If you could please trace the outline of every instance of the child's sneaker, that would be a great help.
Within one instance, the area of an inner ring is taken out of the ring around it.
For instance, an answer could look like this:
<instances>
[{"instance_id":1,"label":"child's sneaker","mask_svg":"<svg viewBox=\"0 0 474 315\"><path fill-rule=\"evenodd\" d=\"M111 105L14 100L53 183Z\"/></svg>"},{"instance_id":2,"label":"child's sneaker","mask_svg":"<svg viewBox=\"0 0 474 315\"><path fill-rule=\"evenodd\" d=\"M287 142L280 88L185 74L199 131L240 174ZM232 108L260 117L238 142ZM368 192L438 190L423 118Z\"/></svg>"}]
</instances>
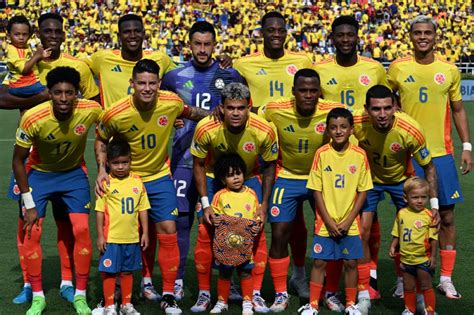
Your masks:
<instances>
[{"instance_id":1,"label":"child's sneaker","mask_svg":"<svg viewBox=\"0 0 474 315\"><path fill-rule=\"evenodd\" d=\"M299 314L304 315L316 315L320 312L318 310L314 308L308 303L309 304L307 304L303 306L298 309Z\"/></svg>"},{"instance_id":2,"label":"child's sneaker","mask_svg":"<svg viewBox=\"0 0 474 315\"><path fill-rule=\"evenodd\" d=\"M255 312L260 313L266 313L270 312L270 310L267 306L264 299L263 299L259 293L255 293L254 295L253 293L252 301L254 308Z\"/></svg>"},{"instance_id":3,"label":"child's sneaker","mask_svg":"<svg viewBox=\"0 0 474 315\"><path fill-rule=\"evenodd\" d=\"M447 280L442 282L437 286L438 290L448 298L453 299L459 299L462 297L460 293L456 290L451 280Z\"/></svg>"},{"instance_id":4,"label":"child's sneaker","mask_svg":"<svg viewBox=\"0 0 474 315\"><path fill-rule=\"evenodd\" d=\"M218 300L216 304L214 306L210 312L212 314L218 314L223 313L223 312L228 310L228 303L227 305L224 301Z\"/></svg>"},{"instance_id":5,"label":"child's sneaker","mask_svg":"<svg viewBox=\"0 0 474 315\"><path fill-rule=\"evenodd\" d=\"M211 299L210 295L206 293L202 292L200 292L196 303L192 306L190 310L193 312L204 312L210 307Z\"/></svg>"},{"instance_id":6,"label":"child's sneaker","mask_svg":"<svg viewBox=\"0 0 474 315\"><path fill-rule=\"evenodd\" d=\"M182 314L182 311L177 304L175 299L173 295L171 294L164 294L162 298L160 305L160 309L164 311L166 315L178 314Z\"/></svg>"},{"instance_id":7,"label":"child's sneaker","mask_svg":"<svg viewBox=\"0 0 474 315\"><path fill-rule=\"evenodd\" d=\"M180 301L183 299L184 295L183 280L181 279L177 279L175 280L174 289L174 294L176 301Z\"/></svg>"},{"instance_id":8,"label":"child's sneaker","mask_svg":"<svg viewBox=\"0 0 474 315\"><path fill-rule=\"evenodd\" d=\"M111 306L106 306L108 307L103 308L103 315L117 315L116 306L114 305L109 305Z\"/></svg>"},{"instance_id":9,"label":"child's sneaker","mask_svg":"<svg viewBox=\"0 0 474 315\"><path fill-rule=\"evenodd\" d=\"M324 303L326 307L330 310L334 312L340 312L338 313L344 312L345 308L341 301L339 299L336 294L334 294L324 298Z\"/></svg>"},{"instance_id":10,"label":"child's sneaker","mask_svg":"<svg viewBox=\"0 0 474 315\"><path fill-rule=\"evenodd\" d=\"M289 304L289 297L287 293L278 293L275 295L275 299L274 302L270 308L271 312L275 312L276 313L285 311Z\"/></svg>"},{"instance_id":11,"label":"child's sneaker","mask_svg":"<svg viewBox=\"0 0 474 315\"><path fill-rule=\"evenodd\" d=\"M156 290L153 285L154 284L148 283L143 285L142 286L140 296L146 298L147 300L154 301L159 301L161 298L160 294L158 294Z\"/></svg>"},{"instance_id":12,"label":"child's sneaker","mask_svg":"<svg viewBox=\"0 0 474 315\"><path fill-rule=\"evenodd\" d=\"M253 310L253 306L252 302L248 300L244 300L242 303L242 315L252 315L254 314Z\"/></svg>"},{"instance_id":13,"label":"child's sneaker","mask_svg":"<svg viewBox=\"0 0 474 315\"><path fill-rule=\"evenodd\" d=\"M129 303L128 303L124 305L121 305L120 310L120 315L140 315L140 313L134 308L133 304Z\"/></svg>"},{"instance_id":14,"label":"child's sneaker","mask_svg":"<svg viewBox=\"0 0 474 315\"><path fill-rule=\"evenodd\" d=\"M352 305L348 306L345 310L345 314L352 315L361 315L361 313L357 306L358 305Z\"/></svg>"}]
</instances>

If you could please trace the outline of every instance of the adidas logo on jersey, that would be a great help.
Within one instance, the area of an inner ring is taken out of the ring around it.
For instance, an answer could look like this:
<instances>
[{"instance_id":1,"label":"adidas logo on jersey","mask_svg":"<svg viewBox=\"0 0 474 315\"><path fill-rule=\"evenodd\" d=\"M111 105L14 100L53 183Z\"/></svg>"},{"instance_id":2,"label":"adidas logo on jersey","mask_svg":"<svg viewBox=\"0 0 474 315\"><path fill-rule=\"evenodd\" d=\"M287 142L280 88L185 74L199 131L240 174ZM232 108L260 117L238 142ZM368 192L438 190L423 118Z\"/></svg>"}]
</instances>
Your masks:
<instances>
[{"instance_id":1,"label":"adidas logo on jersey","mask_svg":"<svg viewBox=\"0 0 474 315\"><path fill-rule=\"evenodd\" d=\"M336 85L337 83L336 79L334 78L333 78L326 83L328 85Z\"/></svg>"},{"instance_id":2,"label":"adidas logo on jersey","mask_svg":"<svg viewBox=\"0 0 474 315\"><path fill-rule=\"evenodd\" d=\"M193 84L191 80L188 80L183 86L189 89L192 89L194 85Z\"/></svg>"},{"instance_id":3,"label":"adidas logo on jersey","mask_svg":"<svg viewBox=\"0 0 474 315\"><path fill-rule=\"evenodd\" d=\"M110 70L113 72L122 72L122 70L120 66L121 65L117 65Z\"/></svg>"},{"instance_id":4,"label":"adidas logo on jersey","mask_svg":"<svg viewBox=\"0 0 474 315\"><path fill-rule=\"evenodd\" d=\"M456 199L460 197L460 195L458 191L456 190L452 196L451 195L451 199Z\"/></svg>"},{"instance_id":5,"label":"adidas logo on jersey","mask_svg":"<svg viewBox=\"0 0 474 315\"><path fill-rule=\"evenodd\" d=\"M412 75L410 75L403 81L406 83L411 83L415 82L415 80Z\"/></svg>"},{"instance_id":6,"label":"adidas logo on jersey","mask_svg":"<svg viewBox=\"0 0 474 315\"><path fill-rule=\"evenodd\" d=\"M325 169L324 167L324 171L329 172L333 171L332 170L332 168L328 165Z\"/></svg>"},{"instance_id":7,"label":"adidas logo on jersey","mask_svg":"<svg viewBox=\"0 0 474 315\"><path fill-rule=\"evenodd\" d=\"M262 68L255 74L258 75L267 75L267 72Z\"/></svg>"},{"instance_id":8,"label":"adidas logo on jersey","mask_svg":"<svg viewBox=\"0 0 474 315\"><path fill-rule=\"evenodd\" d=\"M226 209L230 209L231 208L230 204L227 204L223 207Z\"/></svg>"},{"instance_id":9,"label":"adidas logo on jersey","mask_svg":"<svg viewBox=\"0 0 474 315\"><path fill-rule=\"evenodd\" d=\"M117 194L120 192L116 189L114 189L111 194L112 195Z\"/></svg>"},{"instance_id":10,"label":"adidas logo on jersey","mask_svg":"<svg viewBox=\"0 0 474 315\"><path fill-rule=\"evenodd\" d=\"M294 127L291 125L290 125L286 127L282 130L289 132L294 133L295 131Z\"/></svg>"},{"instance_id":11,"label":"adidas logo on jersey","mask_svg":"<svg viewBox=\"0 0 474 315\"><path fill-rule=\"evenodd\" d=\"M47 140L54 140L55 138L53 134L51 133L44 139Z\"/></svg>"},{"instance_id":12,"label":"adidas logo on jersey","mask_svg":"<svg viewBox=\"0 0 474 315\"><path fill-rule=\"evenodd\" d=\"M132 127L127 131L129 132L138 131L138 127L137 129L136 125L132 125Z\"/></svg>"},{"instance_id":13,"label":"adidas logo on jersey","mask_svg":"<svg viewBox=\"0 0 474 315\"><path fill-rule=\"evenodd\" d=\"M224 144L220 143L216 148L217 150L224 151L226 150L226 148Z\"/></svg>"}]
</instances>

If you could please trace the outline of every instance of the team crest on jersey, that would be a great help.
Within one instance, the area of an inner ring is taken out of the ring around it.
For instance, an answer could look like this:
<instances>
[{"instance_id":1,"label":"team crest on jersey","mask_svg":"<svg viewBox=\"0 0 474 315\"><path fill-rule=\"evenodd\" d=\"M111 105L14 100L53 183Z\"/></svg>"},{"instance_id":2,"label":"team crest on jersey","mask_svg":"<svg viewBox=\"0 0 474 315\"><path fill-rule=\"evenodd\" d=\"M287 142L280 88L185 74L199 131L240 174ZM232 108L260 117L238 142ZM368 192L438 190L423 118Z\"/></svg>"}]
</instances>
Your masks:
<instances>
[{"instance_id":1,"label":"team crest on jersey","mask_svg":"<svg viewBox=\"0 0 474 315\"><path fill-rule=\"evenodd\" d=\"M21 192L17 184L14 185L12 190L14 195L19 195Z\"/></svg>"},{"instance_id":2,"label":"team crest on jersey","mask_svg":"<svg viewBox=\"0 0 474 315\"><path fill-rule=\"evenodd\" d=\"M168 121L168 117L167 115L163 115L158 118L157 123L159 126L164 127L167 125L169 120Z\"/></svg>"},{"instance_id":3,"label":"team crest on jersey","mask_svg":"<svg viewBox=\"0 0 474 315\"><path fill-rule=\"evenodd\" d=\"M223 79L221 78L217 78L214 83L215 87L220 90L224 88L225 87L225 83Z\"/></svg>"},{"instance_id":4,"label":"team crest on jersey","mask_svg":"<svg viewBox=\"0 0 474 315\"><path fill-rule=\"evenodd\" d=\"M139 194L139 190L138 187L133 187L132 191L134 192L132 193Z\"/></svg>"},{"instance_id":5,"label":"team crest on jersey","mask_svg":"<svg viewBox=\"0 0 474 315\"><path fill-rule=\"evenodd\" d=\"M414 222L414 226L418 229L422 228L423 226L423 222L421 220L417 220Z\"/></svg>"},{"instance_id":6,"label":"team crest on jersey","mask_svg":"<svg viewBox=\"0 0 474 315\"><path fill-rule=\"evenodd\" d=\"M318 254L322 252L323 248L321 244L317 243L315 244L313 249L316 254Z\"/></svg>"},{"instance_id":7,"label":"team crest on jersey","mask_svg":"<svg viewBox=\"0 0 474 315\"><path fill-rule=\"evenodd\" d=\"M435 83L436 83L440 85L444 84L446 82L446 78L444 74L442 73L437 73L434 75L434 79Z\"/></svg>"},{"instance_id":8,"label":"team crest on jersey","mask_svg":"<svg viewBox=\"0 0 474 315\"><path fill-rule=\"evenodd\" d=\"M250 211L252 208L250 204L245 204L245 209L248 211Z\"/></svg>"},{"instance_id":9,"label":"team crest on jersey","mask_svg":"<svg viewBox=\"0 0 474 315\"><path fill-rule=\"evenodd\" d=\"M79 136L84 134L86 131L87 130L85 125L83 124L78 124L74 129L74 133Z\"/></svg>"},{"instance_id":10,"label":"team crest on jersey","mask_svg":"<svg viewBox=\"0 0 474 315\"><path fill-rule=\"evenodd\" d=\"M112 266L112 262L111 259L107 259L109 258L105 259L104 258L103 265L104 267L108 268Z\"/></svg>"},{"instance_id":11,"label":"team crest on jersey","mask_svg":"<svg viewBox=\"0 0 474 315\"><path fill-rule=\"evenodd\" d=\"M365 74L363 74L359 77L359 81L362 85L367 86L369 85L371 81L369 76Z\"/></svg>"},{"instance_id":12,"label":"team crest on jersey","mask_svg":"<svg viewBox=\"0 0 474 315\"><path fill-rule=\"evenodd\" d=\"M395 142L391 144L390 145L389 147L390 151L391 151L395 153L400 152L402 149L402 145L396 142Z\"/></svg>"},{"instance_id":13,"label":"team crest on jersey","mask_svg":"<svg viewBox=\"0 0 474 315\"><path fill-rule=\"evenodd\" d=\"M280 213L280 209L276 206L273 206L270 211L270 213L273 217L277 217Z\"/></svg>"},{"instance_id":14,"label":"team crest on jersey","mask_svg":"<svg viewBox=\"0 0 474 315\"><path fill-rule=\"evenodd\" d=\"M298 68L293 64L289 65L288 65L286 69L286 72L290 75L294 76L298 70Z\"/></svg>"},{"instance_id":15,"label":"team crest on jersey","mask_svg":"<svg viewBox=\"0 0 474 315\"><path fill-rule=\"evenodd\" d=\"M348 170L351 174L355 174L357 170L357 169L356 165L352 164L348 166Z\"/></svg>"},{"instance_id":16,"label":"team crest on jersey","mask_svg":"<svg viewBox=\"0 0 474 315\"><path fill-rule=\"evenodd\" d=\"M243 144L243 147L242 147L245 152L249 153L254 151L255 149L255 144L252 142L247 142Z\"/></svg>"},{"instance_id":17,"label":"team crest on jersey","mask_svg":"<svg viewBox=\"0 0 474 315\"><path fill-rule=\"evenodd\" d=\"M322 122L321 122L315 125L315 132L318 134L324 134L326 128L326 124Z\"/></svg>"},{"instance_id":18,"label":"team crest on jersey","mask_svg":"<svg viewBox=\"0 0 474 315\"><path fill-rule=\"evenodd\" d=\"M276 142L272 144L271 150L272 154L276 154L278 151L278 146Z\"/></svg>"}]
</instances>

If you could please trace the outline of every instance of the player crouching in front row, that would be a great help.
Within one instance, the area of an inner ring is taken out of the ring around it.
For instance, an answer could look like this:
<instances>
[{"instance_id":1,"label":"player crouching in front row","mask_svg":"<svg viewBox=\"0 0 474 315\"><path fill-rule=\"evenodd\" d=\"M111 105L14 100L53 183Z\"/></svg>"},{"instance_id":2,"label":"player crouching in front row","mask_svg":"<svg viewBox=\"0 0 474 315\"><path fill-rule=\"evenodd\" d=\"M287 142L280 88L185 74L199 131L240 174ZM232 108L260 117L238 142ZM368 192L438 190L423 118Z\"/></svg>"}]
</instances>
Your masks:
<instances>
[{"instance_id":1,"label":"player crouching in front row","mask_svg":"<svg viewBox=\"0 0 474 315\"><path fill-rule=\"evenodd\" d=\"M309 177L307 187L313 190L318 210L315 225L312 256L314 260L311 273L310 290L310 303L301 307L298 312L305 315L313 315L319 312L319 301L322 289L327 261L344 259L345 276L346 314L357 315L361 314L356 305L357 285L358 276L357 267L357 260L363 257L362 245L359 228L357 223L359 212L366 198L366 192L373 187L368 161L364 150L348 142L353 130L353 116L348 110L341 108L335 108L328 113L326 124L326 132L332 141L316 151Z\"/></svg>"}]
</instances>

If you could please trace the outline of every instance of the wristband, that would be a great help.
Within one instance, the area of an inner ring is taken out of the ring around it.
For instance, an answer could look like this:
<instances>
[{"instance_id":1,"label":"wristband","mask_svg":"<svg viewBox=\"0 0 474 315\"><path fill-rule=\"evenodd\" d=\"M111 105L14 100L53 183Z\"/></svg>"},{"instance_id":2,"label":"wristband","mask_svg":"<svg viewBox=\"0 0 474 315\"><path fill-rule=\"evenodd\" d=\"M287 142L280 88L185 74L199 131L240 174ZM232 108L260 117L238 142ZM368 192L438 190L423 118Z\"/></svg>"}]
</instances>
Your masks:
<instances>
[{"instance_id":1,"label":"wristband","mask_svg":"<svg viewBox=\"0 0 474 315\"><path fill-rule=\"evenodd\" d=\"M468 142L464 142L462 143L463 149L463 151L472 151L472 144Z\"/></svg>"},{"instance_id":2,"label":"wristband","mask_svg":"<svg viewBox=\"0 0 474 315\"><path fill-rule=\"evenodd\" d=\"M208 208L210 206L208 197L206 196L202 197L201 198L201 204L203 209Z\"/></svg>"},{"instance_id":3,"label":"wristband","mask_svg":"<svg viewBox=\"0 0 474 315\"><path fill-rule=\"evenodd\" d=\"M35 208L35 205L31 192L26 192L28 193L23 193L21 194L24 205L26 209L30 209Z\"/></svg>"},{"instance_id":4,"label":"wristband","mask_svg":"<svg viewBox=\"0 0 474 315\"><path fill-rule=\"evenodd\" d=\"M439 209L439 205L438 198L430 198L430 203L431 209Z\"/></svg>"}]
</instances>

